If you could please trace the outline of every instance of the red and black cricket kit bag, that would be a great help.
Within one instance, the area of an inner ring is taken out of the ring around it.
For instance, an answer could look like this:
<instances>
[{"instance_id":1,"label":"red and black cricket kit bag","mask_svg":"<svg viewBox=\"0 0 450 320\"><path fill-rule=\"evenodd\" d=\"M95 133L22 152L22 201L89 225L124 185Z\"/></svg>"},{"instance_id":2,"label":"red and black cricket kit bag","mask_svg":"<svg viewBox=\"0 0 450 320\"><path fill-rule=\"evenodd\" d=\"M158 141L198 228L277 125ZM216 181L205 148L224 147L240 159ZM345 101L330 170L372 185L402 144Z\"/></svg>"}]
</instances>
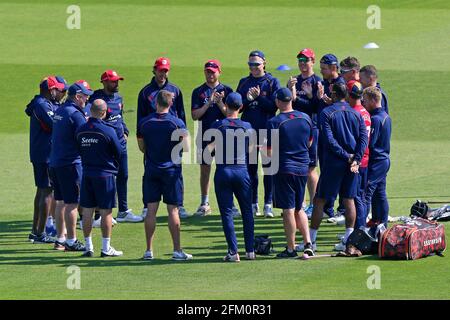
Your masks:
<instances>
[{"instance_id":1,"label":"red and black cricket kit bag","mask_svg":"<svg viewBox=\"0 0 450 320\"><path fill-rule=\"evenodd\" d=\"M391 227L383 233L379 242L379 258L402 259L413 260L422 258L434 254L441 255L446 248L445 233L444 225L438 223L433 221L429 221L421 218L412 219L404 224L395 225Z\"/></svg>"}]
</instances>

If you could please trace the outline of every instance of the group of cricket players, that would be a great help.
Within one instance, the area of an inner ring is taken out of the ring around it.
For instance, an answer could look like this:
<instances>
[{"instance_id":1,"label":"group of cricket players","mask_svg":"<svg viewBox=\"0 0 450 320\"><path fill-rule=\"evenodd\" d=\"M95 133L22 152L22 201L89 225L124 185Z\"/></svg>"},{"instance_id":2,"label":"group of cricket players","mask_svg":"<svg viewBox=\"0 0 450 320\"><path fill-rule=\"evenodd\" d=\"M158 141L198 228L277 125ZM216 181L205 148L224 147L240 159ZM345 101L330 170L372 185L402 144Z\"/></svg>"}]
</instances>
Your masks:
<instances>
[{"instance_id":1,"label":"group of cricket players","mask_svg":"<svg viewBox=\"0 0 450 320\"><path fill-rule=\"evenodd\" d=\"M373 65L362 66L356 57L348 57L339 62L334 54L326 54L317 61L313 49L305 48L296 55L300 73L282 86L277 78L266 71L266 56L261 50L250 51L248 58L249 75L241 79L235 91L229 86L220 82L223 65L216 59L208 60L204 65L205 82L191 92L191 118L199 124L193 140L187 128L183 96L180 88L167 79L172 66L168 57L159 57L154 63L152 80L138 93L136 137L139 149L143 154L144 173L142 179L142 214L135 215L127 203L129 131L123 117L124 103L119 91L119 82L125 79L113 70L106 70L100 77L102 87L94 92L84 79L69 85L62 76L47 76L40 83L40 93L33 98L24 110L30 119L30 157L37 189L34 201L33 227L28 239L35 244L53 244L55 250L82 252L82 257L94 257L92 227L100 227L102 235L101 257L118 257L124 254L111 245L112 227L119 222L144 223L146 246L142 259L154 260L153 240L160 201L166 203L169 229L173 243L173 260L188 261L194 257L182 249L180 238L180 219L191 216L184 207L183 157L195 143L197 162L200 166L200 204L194 215L205 216L212 214L209 197L211 167L215 162L214 189L228 250L223 260L227 262L240 262L240 257L233 219L242 218L246 260L255 260L255 217L274 218L274 208L281 209L286 242L286 249L276 254L276 258L296 258L298 254L314 256L317 249L318 230L324 217L339 219L345 226L345 232L335 246L336 251L345 251L348 238L355 229L387 224L389 208L386 192L386 179L390 166L391 123L386 95L379 85L377 70ZM261 170L263 174L264 204L262 211L258 204L258 183ZM83 229L84 243L77 239L77 225ZM320 63L320 76L316 75L313 68L316 62ZM297 229L302 237L302 243L296 243ZM119 204L116 219L111 213ZM306 189L311 203L305 201Z\"/></svg>"}]
</instances>

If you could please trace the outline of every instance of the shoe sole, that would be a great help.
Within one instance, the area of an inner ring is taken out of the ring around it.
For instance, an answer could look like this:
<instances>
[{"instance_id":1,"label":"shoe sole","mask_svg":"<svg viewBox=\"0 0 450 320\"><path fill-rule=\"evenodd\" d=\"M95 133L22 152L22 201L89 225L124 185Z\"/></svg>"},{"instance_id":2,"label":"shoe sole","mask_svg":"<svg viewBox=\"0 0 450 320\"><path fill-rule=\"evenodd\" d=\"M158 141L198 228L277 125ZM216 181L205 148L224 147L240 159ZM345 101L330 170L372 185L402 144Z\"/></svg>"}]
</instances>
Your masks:
<instances>
[{"instance_id":1,"label":"shoe sole","mask_svg":"<svg viewBox=\"0 0 450 320\"><path fill-rule=\"evenodd\" d=\"M142 260L147 261L155 260L154 259L154 257L149 258L147 257L148 258L144 257L143 256Z\"/></svg>"},{"instance_id":2,"label":"shoe sole","mask_svg":"<svg viewBox=\"0 0 450 320\"><path fill-rule=\"evenodd\" d=\"M52 249L59 251L65 251L65 247L63 246L59 247L55 247Z\"/></svg>"},{"instance_id":3,"label":"shoe sole","mask_svg":"<svg viewBox=\"0 0 450 320\"><path fill-rule=\"evenodd\" d=\"M85 253L80 256L83 257L89 258L94 257L94 252L90 251L87 253Z\"/></svg>"},{"instance_id":4,"label":"shoe sole","mask_svg":"<svg viewBox=\"0 0 450 320\"><path fill-rule=\"evenodd\" d=\"M135 221L128 220L124 219L117 218L116 221L119 223L129 222L130 223L136 223L143 222L143 220Z\"/></svg>"},{"instance_id":5,"label":"shoe sole","mask_svg":"<svg viewBox=\"0 0 450 320\"><path fill-rule=\"evenodd\" d=\"M311 249L307 249L302 252L310 257L315 256L314 251Z\"/></svg>"},{"instance_id":6,"label":"shoe sole","mask_svg":"<svg viewBox=\"0 0 450 320\"><path fill-rule=\"evenodd\" d=\"M123 256L123 254L119 255L109 255L102 253L101 253L100 257L104 258L113 257L118 257Z\"/></svg>"},{"instance_id":7,"label":"shoe sole","mask_svg":"<svg viewBox=\"0 0 450 320\"><path fill-rule=\"evenodd\" d=\"M175 261L188 261L194 259L192 258L185 259L177 258L176 258L172 257L172 260Z\"/></svg>"}]
</instances>

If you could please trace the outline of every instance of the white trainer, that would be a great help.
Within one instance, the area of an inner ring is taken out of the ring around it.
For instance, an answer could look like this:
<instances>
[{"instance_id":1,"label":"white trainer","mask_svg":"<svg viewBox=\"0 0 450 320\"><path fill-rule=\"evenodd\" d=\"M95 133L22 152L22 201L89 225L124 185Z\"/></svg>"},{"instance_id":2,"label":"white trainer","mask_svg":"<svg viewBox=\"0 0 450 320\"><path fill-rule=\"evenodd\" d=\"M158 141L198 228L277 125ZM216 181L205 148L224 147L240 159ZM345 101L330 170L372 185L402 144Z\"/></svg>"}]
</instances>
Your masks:
<instances>
[{"instance_id":1,"label":"white trainer","mask_svg":"<svg viewBox=\"0 0 450 320\"><path fill-rule=\"evenodd\" d=\"M116 250L112 247L110 246L108 250L106 252L102 250L101 253L101 257L115 257L122 256L124 252Z\"/></svg>"},{"instance_id":2,"label":"white trainer","mask_svg":"<svg viewBox=\"0 0 450 320\"><path fill-rule=\"evenodd\" d=\"M174 251L173 254L172 259L177 261L181 261L192 260L193 258L193 256L192 255L187 253L182 250L178 251Z\"/></svg>"},{"instance_id":3,"label":"white trainer","mask_svg":"<svg viewBox=\"0 0 450 320\"><path fill-rule=\"evenodd\" d=\"M97 220L93 220L92 225L93 228L100 228L101 226L101 222L102 218L100 216Z\"/></svg>"},{"instance_id":4,"label":"white trainer","mask_svg":"<svg viewBox=\"0 0 450 320\"><path fill-rule=\"evenodd\" d=\"M249 260L255 260L256 258L255 252L246 252L246 259Z\"/></svg>"},{"instance_id":5,"label":"white trainer","mask_svg":"<svg viewBox=\"0 0 450 320\"><path fill-rule=\"evenodd\" d=\"M272 205L270 204L265 204L264 206L263 213L264 211L264 216L267 218L273 218L274 216L272 209Z\"/></svg>"},{"instance_id":6,"label":"white trainer","mask_svg":"<svg viewBox=\"0 0 450 320\"><path fill-rule=\"evenodd\" d=\"M183 206L179 206L178 208L179 212L179 217L183 219L184 218L188 218L190 215L189 214Z\"/></svg>"},{"instance_id":7,"label":"white trainer","mask_svg":"<svg viewBox=\"0 0 450 320\"><path fill-rule=\"evenodd\" d=\"M235 255L228 253L227 254L223 259L224 262L240 262L240 258L238 253L234 254Z\"/></svg>"},{"instance_id":8,"label":"white trainer","mask_svg":"<svg viewBox=\"0 0 450 320\"><path fill-rule=\"evenodd\" d=\"M146 251L145 252L142 259L145 260L152 260L154 259L153 252L150 250Z\"/></svg>"},{"instance_id":9,"label":"white trainer","mask_svg":"<svg viewBox=\"0 0 450 320\"><path fill-rule=\"evenodd\" d=\"M345 245L343 241L341 241L341 242L335 245L334 250L337 251L345 251L346 249L346 243Z\"/></svg>"},{"instance_id":10,"label":"white trainer","mask_svg":"<svg viewBox=\"0 0 450 320\"><path fill-rule=\"evenodd\" d=\"M300 252L304 252L305 246L304 242L299 244L295 246L295 251ZM313 251L317 251L317 245L315 241L314 243L313 241L312 246Z\"/></svg>"},{"instance_id":11,"label":"white trainer","mask_svg":"<svg viewBox=\"0 0 450 320\"><path fill-rule=\"evenodd\" d=\"M241 213L240 212L237 208L238 207L233 206L232 209L232 216L233 218L237 218L241 217Z\"/></svg>"},{"instance_id":12,"label":"white trainer","mask_svg":"<svg viewBox=\"0 0 450 320\"><path fill-rule=\"evenodd\" d=\"M257 204L252 204L252 208L253 214L255 217L259 217L263 216L263 212L262 214L259 210L259 205Z\"/></svg>"},{"instance_id":13,"label":"white trainer","mask_svg":"<svg viewBox=\"0 0 450 320\"><path fill-rule=\"evenodd\" d=\"M211 214L211 208L209 204L210 203L205 203L200 205L197 210L194 214L196 216L205 216Z\"/></svg>"},{"instance_id":14,"label":"white trainer","mask_svg":"<svg viewBox=\"0 0 450 320\"><path fill-rule=\"evenodd\" d=\"M118 212L117 217L117 222L121 223L126 222L130 222L135 223L142 222L144 218L142 216L134 215L131 209L126 210L128 211L122 212Z\"/></svg>"},{"instance_id":15,"label":"white trainer","mask_svg":"<svg viewBox=\"0 0 450 320\"><path fill-rule=\"evenodd\" d=\"M141 216L144 220L147 215L148 209L147 208L143 208L142 211Z\"/></svg>"}]
</instances>

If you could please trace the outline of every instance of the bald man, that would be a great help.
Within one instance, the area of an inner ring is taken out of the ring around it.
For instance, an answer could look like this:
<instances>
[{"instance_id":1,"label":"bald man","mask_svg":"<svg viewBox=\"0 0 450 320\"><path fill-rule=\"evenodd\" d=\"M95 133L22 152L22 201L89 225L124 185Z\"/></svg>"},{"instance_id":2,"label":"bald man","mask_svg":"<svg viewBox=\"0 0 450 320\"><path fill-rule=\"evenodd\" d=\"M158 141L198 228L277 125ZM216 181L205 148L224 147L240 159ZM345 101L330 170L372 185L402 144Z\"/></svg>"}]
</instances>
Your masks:
<instances>
[{"instance_id":1,"label":"bald man","mask_svg":"<svg viewBox=\"0 0 450 320\"><path fill-rule=\"evenodd\" d=\"M107 112L107 106L105 100L97 99L93 101L91 108L91 116L86 124L80 127L76 133L76 138L82 161L83 173L81 188L80 205L82 209L83 223L83 231L86 243L86 249L82 256L89 257L93 257L94 253L94 249L91 236L93 215L95 208L99 208L101 216L101 228L103 240L102 244L101 257L115 257L123 255L122 251L117 251L110 245L112 225L112 209L116 207L116 184L115 179L118 172L118 162L120 158L122 147L115 131L113 127L104 122Z\"/></svg>"}]
</instances>

